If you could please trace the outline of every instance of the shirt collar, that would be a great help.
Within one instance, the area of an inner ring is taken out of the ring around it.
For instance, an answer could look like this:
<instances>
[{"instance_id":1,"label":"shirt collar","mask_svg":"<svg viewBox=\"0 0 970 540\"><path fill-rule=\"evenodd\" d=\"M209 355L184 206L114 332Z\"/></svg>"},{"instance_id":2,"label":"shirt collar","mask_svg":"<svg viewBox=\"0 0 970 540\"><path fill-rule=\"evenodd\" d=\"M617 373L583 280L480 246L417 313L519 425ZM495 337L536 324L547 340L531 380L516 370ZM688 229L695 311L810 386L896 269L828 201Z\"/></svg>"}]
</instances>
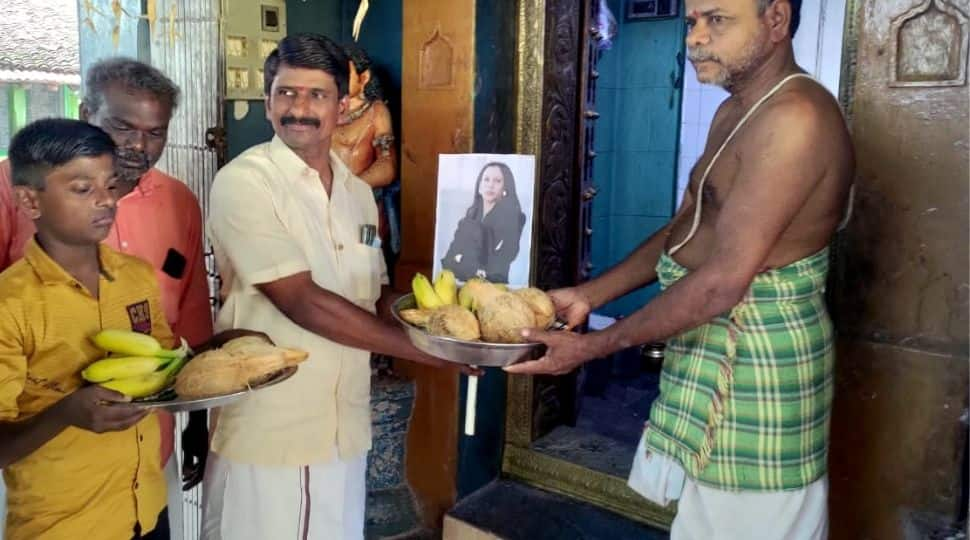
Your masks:
<instances>
[{"instance_id":1,"label":"shirt collar","mask_svg":"<svg viewBox=\"0 0 970 540\"><path fill-rule=\"evenodd\" d=\"M47 254L38 244L35 237L31 237L25 248L24 259L33 269L36 274L45 285L64 283L73 284L77 282L74 278ZM99 256L101 267L101 273L108 281L113 281L119 270L127 264L123 257L103 244L99 244Z\"/></svg>"},{"instance_id":2,"label":"shirt collar","mask_svg":"<svg viewBox=\"0 0 970 540\"><path fill-rule=\"evenodd\" d=\"M285 178L315 178L319 177L318 172L311 168L290 148L278 136L274 136L270 143L269 152L271 160L283 170ZM329 152L331 168L333 174L334 184L346 184L351 175L350 171L331 148Z\"/></svg>"},{"instance_id":3,"label":"shirt collar","mask_svg":"<svg viewBox=\"0 0 970 540\"><path fill-rule=\"evenodd\" d=\"M124 200L133 197L144 197L149 196L162 185L161 178L162 172L153 167L146 172L139 180L134 189L119 200Z\"/></svg>"}]
</instances>

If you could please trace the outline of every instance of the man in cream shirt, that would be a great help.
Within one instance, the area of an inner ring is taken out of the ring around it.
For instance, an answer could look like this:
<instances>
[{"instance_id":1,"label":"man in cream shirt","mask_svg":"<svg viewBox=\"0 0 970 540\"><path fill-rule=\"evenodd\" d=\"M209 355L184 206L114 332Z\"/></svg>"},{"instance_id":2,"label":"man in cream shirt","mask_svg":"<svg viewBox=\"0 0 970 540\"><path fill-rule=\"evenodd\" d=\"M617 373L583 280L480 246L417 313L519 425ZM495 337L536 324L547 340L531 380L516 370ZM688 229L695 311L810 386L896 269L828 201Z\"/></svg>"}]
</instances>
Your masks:
<instances>
[{"instance_id":1,"label":"man in cream shirt","mask_svg":"<svg viewBox=\"0 0 970 540\"><path fill-rule=\"evenodd\" d=\"M264 65L267 116L277 134L270 142L252 147L218 172L211 193L210 233L224 281L225 302L216 322L218 329L247 328L264 332L280 345L305 349L311 354L292 379L218 411L204 487L203 539L363 539L366 454L370 447L370 351L435 365L446 364L413 348L401 329L376 316L377 306L390 298L384 259L370 232L379 222L371 187L350 172L330 150L332 132L347 111L349 59L328 37L301 33L283 39Z\"/></svg>"}]
</instances>

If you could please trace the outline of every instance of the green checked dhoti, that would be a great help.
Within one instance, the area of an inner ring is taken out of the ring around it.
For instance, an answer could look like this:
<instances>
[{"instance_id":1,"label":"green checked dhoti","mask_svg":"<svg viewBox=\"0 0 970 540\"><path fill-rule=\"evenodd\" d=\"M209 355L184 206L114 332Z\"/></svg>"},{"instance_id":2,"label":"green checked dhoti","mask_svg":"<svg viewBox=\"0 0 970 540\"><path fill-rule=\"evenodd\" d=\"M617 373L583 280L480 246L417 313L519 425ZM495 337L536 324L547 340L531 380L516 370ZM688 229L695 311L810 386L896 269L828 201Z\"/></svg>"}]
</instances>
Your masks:
<instances>
[{"instance_id":1,"label":"green checked dhoti","mask_svg":"<svg viewBox=\"0 0 970 540\"><path fill-rule=\"evenodd\" d=\"M825 475L829 426L832 398L833 332L823 299L828 263L827 249L783 267L757 275L743 300L729 312L668 341L658 397L651 408L650 421L644 434L646 448L678 460L691 478L701 484L727 490L777 491L802 488ZM658 264L658 278L665 289L689 272L664 253Z\"/></svg>"}]
</instances>

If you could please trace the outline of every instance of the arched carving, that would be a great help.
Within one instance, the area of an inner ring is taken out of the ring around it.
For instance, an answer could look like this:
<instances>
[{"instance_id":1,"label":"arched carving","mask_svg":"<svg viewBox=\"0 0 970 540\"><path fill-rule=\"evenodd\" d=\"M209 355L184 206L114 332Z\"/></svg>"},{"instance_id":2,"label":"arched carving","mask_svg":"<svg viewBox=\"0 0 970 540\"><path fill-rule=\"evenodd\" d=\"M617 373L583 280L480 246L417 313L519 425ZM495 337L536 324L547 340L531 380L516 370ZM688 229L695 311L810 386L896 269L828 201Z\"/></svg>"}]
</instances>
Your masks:
<instances>
[{"instance_id":1,"label":"arched carving","mask_svg":"<svg viewBox=\"0 0 970 540\"><path fill-rule=\"evenodd\" d=\"M448 38L441 34L440 29L436 28L428 40L422 45L419 62L420 70L420 77L419 86L423 89L436 89L451 88L454 83L454 47Z\"/></svg>"},{"instance_id":2,"label":"arched carving","mask_svg":"<svg viewBox=\"0 0 970 540\"><path fill-rule=\"evenodd\" d=\"M892 55L890 85L896 87L908 87L962 86L966 83L968 51L968 16L945 0L925 0L912 9L894 18L891 25Z\"/></svg>"}]
</instances>

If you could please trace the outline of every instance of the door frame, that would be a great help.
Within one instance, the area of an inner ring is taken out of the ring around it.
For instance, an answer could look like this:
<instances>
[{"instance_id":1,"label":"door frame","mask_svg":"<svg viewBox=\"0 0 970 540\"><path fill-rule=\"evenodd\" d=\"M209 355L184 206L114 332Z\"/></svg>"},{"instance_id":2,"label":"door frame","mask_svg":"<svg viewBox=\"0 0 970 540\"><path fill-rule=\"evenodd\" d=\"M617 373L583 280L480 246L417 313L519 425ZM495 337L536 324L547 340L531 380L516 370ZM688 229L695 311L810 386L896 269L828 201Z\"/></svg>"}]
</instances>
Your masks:
<instances>
[{"instance_id":1,"label":"door frame","mask_svg":"<svg viewBox=\"0 0 970 540\"><path fill-rule=\"evenodd\" d=\"M588 58L586 54L592 30L589 18L591 1L545 0L519 0L516 71L515 153L535 155L537 164L532 283L544 289L573 285L582 279L580 204L591 186L583 186L584 119L596 117L595 112L582 110L586 102ZM626 479L593 470L531 449L536 433L534 414L538 385L548 384L553 378L510 375L508 379L505 444L502 467L503 474L524 483L602 507L634 520L668 529L676 511L674 505L664 508L649 502L627 486Z\"/></svg>"}]
</instances>

